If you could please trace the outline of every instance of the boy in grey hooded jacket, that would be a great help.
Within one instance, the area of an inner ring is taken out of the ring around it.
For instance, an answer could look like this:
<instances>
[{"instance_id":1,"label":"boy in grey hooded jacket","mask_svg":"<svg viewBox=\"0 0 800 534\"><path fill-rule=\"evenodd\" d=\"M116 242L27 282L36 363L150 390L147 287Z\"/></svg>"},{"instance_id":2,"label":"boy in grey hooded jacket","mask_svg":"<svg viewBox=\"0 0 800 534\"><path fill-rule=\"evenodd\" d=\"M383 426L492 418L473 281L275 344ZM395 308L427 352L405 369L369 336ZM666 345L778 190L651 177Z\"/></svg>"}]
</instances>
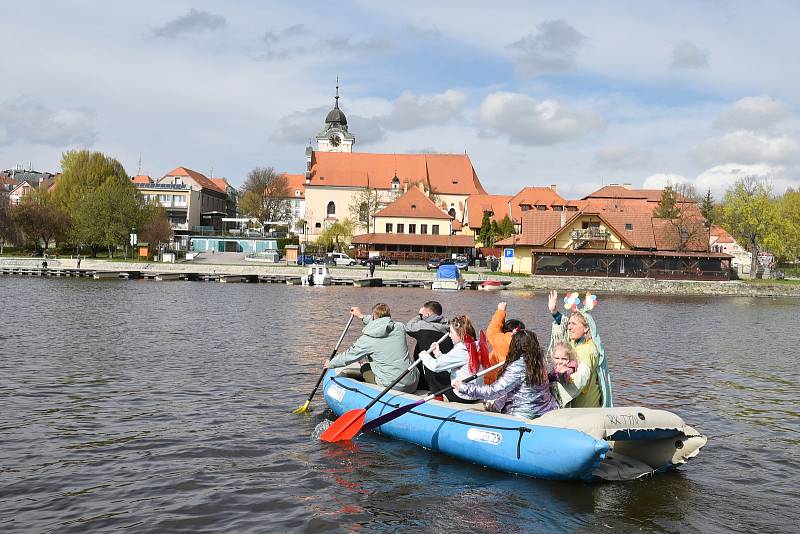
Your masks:
<instances>
[{"instance_id":1,"label":"boy in grey hooded jacket","mask_svg":"<svg viewBox=\"0 0 800 534\"><path fill-rule=\"evenodd\" d=\"M385 387L389 385L411 365L412 361L408 351L405 328L403 324L392 320L388 305L380 303L373 306L372 315L364 315L358 307L351 308L352 315L361 319L365 325L360 336L349 350L337 355L325 364L331 367L342 367L359 360L369 359L371 370L374 374L376 384ZM393 388L405 392L415 392L419 374L416 366Z\"/></svg>"}]
</instances>

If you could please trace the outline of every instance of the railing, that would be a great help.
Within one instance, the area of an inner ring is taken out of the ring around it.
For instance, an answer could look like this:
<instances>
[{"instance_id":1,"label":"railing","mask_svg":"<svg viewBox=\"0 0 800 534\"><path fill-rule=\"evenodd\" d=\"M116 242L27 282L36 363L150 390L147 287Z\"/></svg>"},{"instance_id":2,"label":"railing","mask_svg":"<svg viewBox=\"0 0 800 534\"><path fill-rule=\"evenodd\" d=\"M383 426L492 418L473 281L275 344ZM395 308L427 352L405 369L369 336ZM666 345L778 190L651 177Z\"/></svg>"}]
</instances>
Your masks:
<instances>
[{"instance_id":1,"label":"railing","mask_svg":"<svg viewBox=\"0 0 800 534\"><path fill-rule=\"evenodd\" d=\"M146 184L142 183L135 183L135 187L142 189L176 189L183 190L190 189L190 186L187 184L171 184L149 183Z\"/></svg>"},{"instance_id":2,"label":"railing","mask_svg":"<svg viewBox=\"0 0 800 534\"><path fill-rule=\"evenodd\" d=\"M188 223L171 223L171 228L174 230L188 230Z\"/></svg>"},{"instance_id":3,"label":"railing","mask_svg":"<svg viewBox=\"0 0 800 534\"><path fill-rule=\"evenodd\" d=\"M572 230L571 234L571 238L574 240L578 239L593 240L604 240L610 238L611 235L610 232L596 228L588 228L586 229L578 229Z\"/></svg>"}]
</instances>

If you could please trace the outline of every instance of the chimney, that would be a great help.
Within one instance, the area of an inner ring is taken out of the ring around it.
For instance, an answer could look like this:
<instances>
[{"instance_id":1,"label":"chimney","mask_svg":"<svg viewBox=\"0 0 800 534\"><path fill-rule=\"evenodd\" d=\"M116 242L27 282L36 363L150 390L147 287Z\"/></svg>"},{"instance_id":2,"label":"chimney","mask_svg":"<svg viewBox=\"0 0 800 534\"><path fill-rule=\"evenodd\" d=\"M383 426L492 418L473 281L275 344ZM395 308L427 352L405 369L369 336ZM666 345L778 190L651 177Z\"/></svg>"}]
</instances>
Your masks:
<instances>
[{"instance_id":1,"label":"chimney","mask_svg":"<svg viewBox=\"0 0 800 534\"><path fill-rule=\"evenodd\" d=\"M309 171L308 170L305 174L305 181L306 185L310 185L311 183L311 172Z\"/></svg>"},{"instance_id":2,"label":"chimney","mask_svg":"<svg viewBox=\"0 0 800 534\"><path fill-rule=\"evenodd\" d=\"M557 188L557 184L552 184L551 183L550 188L553 192L556 192Z\"/></svg>"},{"instance_id":3,"label":"chimney","mask_svg":"<svg viewBox=\"0 0 800 534\"><path fill-rule=\"evenodd\" d=\"M565 225L566 221L566 211L562 210L560 213L560 227L564 228L562 227Z\"/></svg>"}]
</instances>

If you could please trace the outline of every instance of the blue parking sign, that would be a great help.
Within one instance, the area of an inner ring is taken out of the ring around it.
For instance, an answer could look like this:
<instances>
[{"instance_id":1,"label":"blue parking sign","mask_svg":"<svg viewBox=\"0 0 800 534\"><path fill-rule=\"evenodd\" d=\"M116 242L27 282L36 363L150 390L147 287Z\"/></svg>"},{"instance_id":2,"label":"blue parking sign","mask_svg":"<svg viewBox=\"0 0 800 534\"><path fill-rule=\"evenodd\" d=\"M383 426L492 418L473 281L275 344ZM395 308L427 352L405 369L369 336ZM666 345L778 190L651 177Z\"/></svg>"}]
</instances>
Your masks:
<instances>
[{"instance_id":1,"label":"blue parking sign","mask_svg":"<svg viewBox=\"0 0 800 534\"><path fill-rule=\"evenodd\" d=\"M512 248L505 248L503 252L503 257L506 258L513 258L514 256L514 249Z\"/></svg>"}]
</instances>

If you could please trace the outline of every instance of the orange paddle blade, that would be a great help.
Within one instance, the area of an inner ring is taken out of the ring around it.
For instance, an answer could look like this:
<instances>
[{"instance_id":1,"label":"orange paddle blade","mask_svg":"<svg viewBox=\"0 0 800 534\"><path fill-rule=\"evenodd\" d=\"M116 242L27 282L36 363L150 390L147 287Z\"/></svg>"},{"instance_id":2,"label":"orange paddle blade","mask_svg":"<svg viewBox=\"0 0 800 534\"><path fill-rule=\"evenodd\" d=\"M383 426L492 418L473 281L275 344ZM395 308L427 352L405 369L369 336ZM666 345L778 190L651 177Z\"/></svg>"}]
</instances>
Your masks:
<instances>
[{"instance_id":1,"label":"orange paddle blade","mask_svg":"<svg viewBox=\"0 0 800 534\"><path fill-rule=\"evenodd\" d=\"M355 409L347 412L341 416L327 429L321 434L320 439L327 442L347 441L352 439L355 435L359 433L365 423L366 409Z\"/></svg>"}]
</instances>

